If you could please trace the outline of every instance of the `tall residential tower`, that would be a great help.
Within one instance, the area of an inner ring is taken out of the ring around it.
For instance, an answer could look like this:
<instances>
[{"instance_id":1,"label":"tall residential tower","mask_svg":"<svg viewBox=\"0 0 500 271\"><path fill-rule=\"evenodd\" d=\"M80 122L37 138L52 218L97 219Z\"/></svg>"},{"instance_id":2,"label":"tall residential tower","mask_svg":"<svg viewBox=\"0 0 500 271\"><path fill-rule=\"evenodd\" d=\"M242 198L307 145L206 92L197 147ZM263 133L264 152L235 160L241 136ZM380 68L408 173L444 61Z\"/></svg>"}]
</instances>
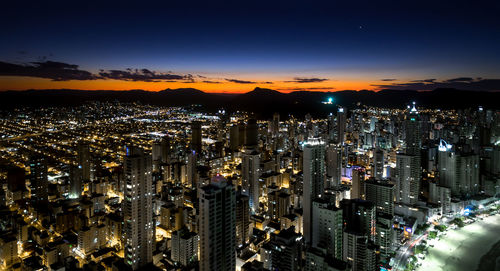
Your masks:
<instances>
[{"instance_id":1,"label":"tall residential tower","mask_svg":"<svg viewBox=\"0 0 500 271\"><path fill-rule=\"evenodd\" d=\"M200 246L200 271L206 271L218 270L223 271L233 271L236 267L236 193L231 184L221 177L215 177L210 184L201 188L201 192L199 200L200 211L199 224Z\"/></svg>"},{"instance_id":2,"label":"tall residential tower","mask_svg":"<svg viewBox=\"0 0 500 271\"><path fill-rule=\"evenodd\" d=\"M127 146L124 164L125 184L123 205L124 221L124 249L125 263L130 266L134 271L152 262L153 250L155 239L155 227L153 217L153 208L152 201L153 195L152 172L152 161L150 156L145 155L142 149Z\"/></svg>"},{"instance_id":3,"label":"tall residential tower","mask_svg":"<svg viewBox=\"0 0 500 271\"><path fill-rule=\"evenodd\" d=\"M303 231L306 244L312 243L312 222L314 218L312 217L313 211L312 213L313 208L312 204L313 200L319 197L324 193L326 177L325 162L325 143L319 139L310 139L305 143L303 153Z\"/></svg>"}]
</instances>

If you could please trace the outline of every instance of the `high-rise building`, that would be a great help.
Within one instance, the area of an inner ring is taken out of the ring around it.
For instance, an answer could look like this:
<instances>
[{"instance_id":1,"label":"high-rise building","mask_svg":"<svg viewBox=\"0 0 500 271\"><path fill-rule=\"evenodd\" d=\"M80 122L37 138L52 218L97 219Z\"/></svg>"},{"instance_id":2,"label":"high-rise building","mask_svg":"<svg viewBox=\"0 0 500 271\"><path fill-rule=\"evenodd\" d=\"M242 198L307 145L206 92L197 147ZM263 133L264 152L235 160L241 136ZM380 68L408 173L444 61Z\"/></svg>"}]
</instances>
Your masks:
<instances>
[{"instance_id":1,"label":"high-rise building","mask_svg":"<svg viewBox=\"0 0 500 271\"><path fill-rule=\"evenodd\" d=\"M187 166L186 165L187 176L187 184L193 188L195 188L196 187L198 175L197 174L197 162L198 154L193 150L188 153Z\"/></svg>"},{"instance_id":2,"label":"high-rise building","mask_svg":"<svg viewBox=\"0 0 500 271\"><path fill-rule=\"evenodd\" d=\"M485 148L482 151L481 160L483 164L484 162L484 166L480 167L489 175L500 175L500 145L498 145L493 147Z\"/></svg>"},{"instance_id":3,"label":"high-rise building","mask_svg":"<svg viewBox=\"0 0 500 271\"><path fill-rule=\"evenodd\" d=\"M18 246L16 237L13 235L4 235L0 237L0 266L2 270L10 270L10 269L14 263L15 264L18 260Z\"/></svg>"},{"instance_id":4,"label":"high-rise building","mask_svg":"<svg viewBox=\"0 0 500 271\"><path fill-rule=\"evenodd\" d=\"M153 172L156 173L160 171L162 162L162 145L161 140L155 140L152 145L152 164Z\"/></svg>"},{"instance_id":5,"label":"high-rise building","mask_svg":"<svg viewBox=\"0 0 500 271\"><path fill-rule=\"evenodd\" d=\"M352 268L352 271L376 271L378 259L377 260L378 249L376 245L365 235L356 232L344 231L344 236L343 243L344 241L343 254L343 260L350 264Z\"/></svg>"},{"instance_id":6,"label":"high-rise building","mask_svg":"<svg viewBox=\"0 0 500 271\"><path fill-rule=\"evenodd\" d=\"M295 232L295 227L290 227L290 228L283 230L278 233L272 233L271 236L270 241L263 245L260 252L262 262L264 262L264 268L271 270L293 271L300 270L302 263L302 248L301 235Z\"/></svg>"},{"instance_id":7,"label":"high-rise building","mask_svg":"<svg viewBox=\"0 0 500 271\"><path fill-rule=\"evenodd\" d=\"M283 189L281 190L277 190L272 192L268 194L268 214L271 219L276 221L282 217L283 216L287 214L290 207L290 195Z\"/></svg>"},{"instance_id":8,"label":"high-rise building","mask_svg":"<svg viewBox=\"0 0 500 271\"><path fill-rule=\"evenodd\" d=\"M397 202L409 205L413 205L417 203L420 191L421 165L421 137L419 120L420 122L419 113L415 106L415 102L406 116L405 123L405 140L406 148L404 154L400 153L396 156L397 161L396 164L396 198Z\"/></svg>"},{"instance_id":9,"label":"high-rise building","mask_svg":"<svg viewBox=\"0 0 500 271\"><path fill-rule=\"evenodd\" d=\"M415 106L415 101L412 107L406 117L405 124L405 140L406 146L405 153L408 155L413 155L420 156L422 142L421 144L421 134L419 113Z\"/></svg>"},{"instance_id":10,"label":"high-rise building","mask_svg":"<svg viewBox=\"0 0 500 271\"><path fill-rule=\"evenodd\" d=\"M242 146L245 145L246 139L245 140L246 134L246 126L244 122L242 121L241 121L237 124L238 128L238 146Z\"/></svg>"},{"instance_id":11,"label":"high-rise building","mask_svg":"<svg viewBox=\"0 0 500 271\"><path fill-rule=\"evenodd\" d=\"M376 237L375 244L380 247L381 256L385 258L389 256L393 247L394 241L394 232L393 228L394 220L394 185L389 183L385 180L380 180L372 178L365 183L366 191L366 200L374 203L377 210L376 213Z\"/></svg>"},{"instance_id":12,"label":"high-rise building","mask_svg":"<svg viewBox=\"0 0 500 271\"><path fill-rule=\"evenodd\" d=\"M336 116L331 113L328 115L327 122L327 126L328 142L331 143L336 143L336 127L335 118Z\"/></svg>"},{"instance_id":13,"label":"high-rise building","mask_svg":"<svg viewBox=\"0 0 500 271\"><path fill-rule=\"evenodd\" d=\"M397 154L396 157L396 200L397 202L409 205L413 205L417 203L420 189L420 178L421 174L420 163L420 157L415 155Z\"/></svg>"},{"instance_id":14,"label":"high-rise building","mask_svg":"<svg viewBox=\"0 0 500 271\"><path fill-rule=\"evenodd\" d=\"M274 113L270 129L271 130L271 134L274 138L275 137L277 136L279 132L280 122L280 114L278 113Z\"/></svg>"},{"instance_id":15,"label":"high-rise building","mask_svg":"<svg viewBox=\"0 0 500 271\"><path fill-rule=\"evenodd\" d=\"M351 183L352 187L351 192L351 198L354 199L356 198L363 199L365 195L365 189L364 185L365 181L365 169L360 167L359 167L352 169L352 176Z\"/></svg>"},{"instance_id":16,"label":"high-rise building","mask_svg":"<svg viewBox=\"0 0 500 271\"><path fill-rule=\"evenodd\" d=\"M375 206L378 212L385 213L389 215L394 215L394 191L395 193L394 185L387 182L387 180L380 180L372 178L365 182L365 194L366 192L365 200L372 202Z\"/></svg>"},{"instance_id":17,"label":"high-rise building","mask_svg":"<svg viewBox=\"0 0 500 271\"><path fill-rule=\"evenodd\" d=\"M106 231L106 227L102 224L98 226L94 224L89 227L87 226L81 228L78 232L77 248L82 254L87 255L104 246L106 242L106 236L105 238Z\"/></svg>"},{"instance_id":18,"label":"high-rise building","mask_svg":"<svg viewBox=\"0 0 500 271\"><path fill-rule=\"evenodd\" d=\"M73 166L70 166L69 181L70 186L69 193L69 197L72 198L80 198L82 193L83 188L83 184L82 169L80 165L76 166L71 165Z\"/></svg>"},{"instance_id":19,"label":"high-rise building","mask_svg":"<svg viewBox=\"0 0 500 271\"><path fill-rule=\"evenodd\" d=\"M239 191L236 198L236 243L238 246L244 244L249 241L250 221L249 198L248 196L241 194L241 191Z\"/></svg>"},{"instance_id":20,"label":"high-rise building","mask_svg":"<svg viewBox=\"0 0 500 271\"><path fill-rule=\"evenodd\" d=\"M240 135L239 130L240 130L238 125L236 124L234 124L230 126L229 133L229 147L232 152L237 151L241 145L240 144L240 136L243 137L244 137L244 133Z\"/></svg>"},{"instance_id":21,"label":"high-rise building","mask_svg":"<svg viewBox=\"0 0 500 271\"><path fill-rule=\"evenodd\" d=\"M374 160L372 172L372 175L374 175L374 177L378 179L382 179L383 178L384 166L384 151L380 149L377 149L374 153L374 157L373 155Z\"/></svg>"},{"instance_id":22,"label":"high-rise building","mask_svg":"<svg viewBox=\"0 0 500 271\"><path fill-rule=\"evenodd\" d=\"M145 155L142 149L131 147L127 147L124 162L124 166L125 184L123 205L124 221L124 245L123 243L124 251L125 263L134 270L138 269L152 262L153 251L155 239L155 227L153 217L153 206L152 161L150 156Z\"/></svg>"},{"instance_id":23,"label":"high-rise building","mask_svg":"<svg viewBox=\"0 0 500 271\"><path fill-rule=\"evenodd\" d=\"M370 240L374 240L375 235L376 219L376 212L375 205L371 202L365 200L359 199L353 199L347 200L345 199L341 201L341 206L343 213L344 231L355 232L367 236Z\"/></svg>"},{"instance_id":24,"label":"high-rise building","mask_svg":"<svg viewBox=\"0 0 500 271\"><path fill-rule=\"evenodd\" d=\"M31 191L31 198L34 203L36 207L45 207L48 203L48 169L47 162L45 158L41 156L35 156L30 159L29 165L30 167L30 175L29 175Z\"/></svg>"},{"instance_id":25,"label":"high-rise building","mask_svg":"<svg viewBox=\"0 0 500 271\"><path fill-rule=\"evenodd\" d=\"M459 152L451 151L439 151L438 154L439 180L439 185L450 188L453 196L469 195L469 196L477 194L479 191L479 155L475 154L463 154Z\"/></svg>"},{"instance_id":26,"label":"high-rise building","mask_svg":"<svg viewBox=\"0 0 500 271\"><path fill-rule=\"evenodd\" d=\"M91 164L90 147L88 143L84 142L79 142L78 145L78 153L77 151L78 159L78 166L81 170L81 174L83 182L89 182L91 177Z\"/></svg>"},{"instance_id":27,"label":"high-rise building","mask_svg":"<svg viewBox=\"0 0 500 271\"><path fill-rule=\"evenodd\" d=\"M393 225L394 227L394 217L391 215L377 211L376 216L376 234L375 243L378 247L380 254L381 258L386 259L390 257L394 247L395 241L395 236Z\"/></svg>"},{"instance_id":28,"label":"high-rise building","mask_svg":"<svg viewBox=\"0 0 500 271\"><path fill-rule=\"evenodd\" d=\"M374 116L370 118L370 123L369 130L370 132L374 132L376 129L376 125L378 121L377 117L374 117Z\"/></svg>"},{"instance_id":29,"label":"high-rise building","mask_svg":"<svg viewBox=\"0 0 500 271\"><path fill-rule=\"evenodd\" d=\"M185 267L191 264L198 262L198 246L199 236L194 232L189 231L187 228L184 227L179 230L172 232L172 236L171 247L172 247L171 256L173 261L178 263Z\"/></svg>"},{"instance_id":30,"label":"high-rise building","mask_svg":"<svg viewBox=\"0 0 500 271\"><path fill-rule=\"evenodd\" d=\"M169 137L166 134L161 140L161 151L160 149L161 155L161 162L164 163L169 163L170 161L170 152L171 146Z\"/></svg>"},{"instance_id":31,"label":"high-rise building","mask_svg":"<svg viewBox=\"0 0 500 271\"><path fill-rule=\"evenodd\" d=\"M210 184L201 188L199 203L200 209L199 225L200 243L200 270L205 271L217 270L226 271L233 271L236 267L236 194L233 186L221 177L212 179Z\"/></svg>"},{"instance_id":32,"label":"high-rise building","mask_svg":"<svg viewBox=\"0 0 500 271\"><path fill-rule=\"evenodd\" d=\"M342 160L342 156L341 158L342 153L340 148L333 144L329 144L326 148L326 173L327 177L330 181L328 187L338 187L341 183L341 176Z\"/></svg>"},{"instance_id":33,"label":"high-rise building","mask_svg":"<svg viewBox=\"0 0 500 271\"><path fill-rule=\"evenodd\" d=\"M258 146L258 125L256 120L254 119L249 119L245 129L245 146L249 148L257 148Z\"/></svg>"},{"instance_id":34,"label":"high-rise building","mask_svg":"<svg viewBox=\"0 0 500 271\"><path fill-rule=\"evenodd\" d=\"M343 220L342 209L336 208L334 204L320 198L313 200L313 206L312 239L312 247L325 249L327 253L337 259L342 260L342 250Z\"/></svg>"},{"instance_id":35,"label":"high-rise building","mask_svg":"<svg viewBox=\"0 0 500 271\"><path fill-rule=\"evenodd\" d=\"M376 270L378 248L374 243L376 235L376 216L374 204L368 201L357 199L350 200L344 200L340 203L343 210L344 229L343 238L343 260L351 264L352 270L361 271L372 271Z\"/></svg>"},{"instance_id":36,"label":"high-rise building","mask_svg":"<svg viewBox=\"0 0 500 271\"><path fill-rule=\"evenodd\" d=\"M440 206L441 210L441 214L446 214L450 212L451 210L451 189L448 187L441 186L433 182L432 182L430 183L429 184L429 201L432 203L437 204Z\"/></svg>"},{"instance_id":37,"label":"high-rise building","mask_svg":"<svg viewBox=\"0 0 500 271\"><path fill-rule=\"evenodd\" d=\"M260 171L260 155L255 149L251 148L246 148L242 155L242 193L249 196L249 203L252 213L256 213L259 211L259 207L260 187L259 183Z\"/></svg>"},{"instance_id":38,"label":"high-rise building","mask_svg":"<svg viewBox=\"0 0 500 271\"><path fill-rule=\"evenodd\" d=\"M312 248L308 248L305 254L305 264L304 271L346 271L351 270L350 266L345 262L339 259L335 258L331 255L327 254L324 249Z\"/></svg>"},{"instance_id":39,"label":"high-rise building","mask_svg":"<svg viewBox=\"0 0 500 271\"><path fill-rule=\"evenodd\" d=\"M195 151L196 151L196 153L200 154L202 150L202 131L201 122L197 121L193 121L191 124L191 133L192 131L191 138L191 149Z\"/></svg>"},{"instance_id":40,"label":"high-rise building","mask_svg":"<svg viewBox=\"0 0 500 271\"><path fill-rule=\"evenodd\" d=\"M340 107L338 108L337 117L337 144L338 142L341 146L342 145L344 144L346 125L346 109L342 107Z\"/></svg>"},{"instance_id":41,"label":"high-rise building","mask_svg":"<svg viewBox=\"0 0 500 271\"><path fill-rule=\"evenodd\" d=\"M312 201L316 198L320 197L324 192L325 186L325 143L319 139L310 139L304 144L303 155L303 231L306 244L311 243L312 237L312 222L314 218L312 216Z\"/></svg>"}]
</instances>

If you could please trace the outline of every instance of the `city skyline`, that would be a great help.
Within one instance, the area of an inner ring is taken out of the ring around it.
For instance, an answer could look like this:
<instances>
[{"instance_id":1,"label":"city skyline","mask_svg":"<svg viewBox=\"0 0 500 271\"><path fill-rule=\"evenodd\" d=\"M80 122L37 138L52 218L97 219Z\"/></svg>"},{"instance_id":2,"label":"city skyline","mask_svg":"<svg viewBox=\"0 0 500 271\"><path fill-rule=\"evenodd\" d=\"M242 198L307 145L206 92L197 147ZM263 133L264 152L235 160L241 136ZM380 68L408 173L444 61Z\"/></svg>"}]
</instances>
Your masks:
<instances>
[{"instance_id":1,"label":"city skyline","mask_svg":"<svg viewBox=\"0 0 500 271\"><path fill-rule=\"evenodd\" d=\"M500 270L500 15L500 1L328 1L322 0L188 1L10 1L2 4L0 22L4 39L0 45L0 271L369 271L467 271Z\"/></svg>"},{"instance_id":2,"label":"city skyline","mask_svg":"<svg viewBox=\"0 0 500 271\"><path fill-rule=\"evenodd\" d=\"M464 110L428 108L415 103L397 108L362 105L347 108L336 104L324 104L337 113L313 115L289 111L289 116L278 113L258 118L250 111L207 110L199 105L169 106L111 101L89 101L80 105L21 107L0 110L0 180L5 184L0 190L0 210L3 215L0 230L0 270L38 270L45 267L55 270L86 270L91 267L119 270L205 270L250 271L287 270L400 271L439 270L443 263L455 270L493 270L495 264L486 255L497 255L498 238L495 234L500 226L500 111L491 108L477 107ZM454 239L467 235L467 246L475 247L469 251ZM455 257L460 253L474 254L472 257Z\"/></svg>"}]
</instances>

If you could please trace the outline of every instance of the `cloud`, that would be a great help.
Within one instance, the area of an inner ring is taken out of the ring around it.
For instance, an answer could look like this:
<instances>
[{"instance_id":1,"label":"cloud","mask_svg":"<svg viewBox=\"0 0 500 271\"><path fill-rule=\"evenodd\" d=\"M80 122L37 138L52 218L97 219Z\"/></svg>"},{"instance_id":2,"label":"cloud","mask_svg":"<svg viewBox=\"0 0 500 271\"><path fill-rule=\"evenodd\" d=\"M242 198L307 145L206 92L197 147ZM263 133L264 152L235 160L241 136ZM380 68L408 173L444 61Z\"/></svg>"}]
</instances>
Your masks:
<instances>
[{"instance_id":1,"label":"cloud","mask_svg":"<svg viewBox=\"0 0 500 271\"><path fill-rule=\"evenodd\" d=\"M321 90L325 91L326 90L335 90L335 88L333 87L316 87L304 88L296 87L298 88L293 87L289 87L291 88L281 88L277 90L290 91L308 91Z\"/></svg>"},{"instance_id":2,"label":"cloud","mask_svg":"<svg viewBox=\"0 0 500 271\"><path fill-rule=\"evenodd\" d=\"M215 81L205 80L201 82L203 82L204 83L215 84L219 84L222 82Z\"/></svg>"},{"instance_id":3,"label":"cloud","mask_svg":"<svg viewBox=\"0 0 500 271\"><path fill-rule=\"evenodd\" d=\"M34 77L50 79L54 81L83 80L94 80L99 78L90 72L78 69L78 65L63 63L64 62L46 61L42 62L33 62L26 64L17 64L4 62L0 62L0 76L19 76Z\"/></svg>"},{"instance_id":4,"label":"cloud","mask_svg":"<svg viewBox=\"0 0 500 271\"><path fill-rule=\"evenodd\" d=\"M235 83L240 84L274 84L273 82L269 81L251 81L235 79L231 79L225 78L226 81Z\"/></svg>"},{"instance_id":5,"label":"cloud","mask_svg":"<svg viewBox=\"0 0 500 271\"><path fill-rule=\"evenodd\" d=\"M398 79L381 79L381 81L395 81Z\"/></svg>"},{"instance_id":6,"label":"cloud","mask_svg":"<svg viewBox=\"0 0 500 271\"><path fill-rule=\"evenodd\" d=\"M195 83L194 76L190 74L182 75L174 74L170 72L164 73L150 70L145 68L141 69L133 69L129 68L124 70L100 70L97 75L88 71L79 69L78 65L52 61L48 61L44 56L40 61L23 64L19 64L4 62L0 62L0 76L12 76L33 77L50 79L54 81L85 80L111 79L115 80L130 81L155 82L176 82L181 81L185 83Z\"/></svg>"},{"instance_id":7,"label":"cloud","mask_svg":"<svg viewBox=\"0 0 500 271\"><path fill-rule=\"evenodd\" d=\"M108 79L128 81L156 82L167 80L169 81L174 80L186 80L190 82L194 82L193 76L189 74L185 75L180 75L168 73L164 73L153 71L146 69L128 69L124 70L110 70L106 71L102 70L99 72L99 76L103 79Z\"/></svg>"},{"instance_id":8,"label":"cloud","mask_svg":"<svg viewBox=\"0 0 500 271\"><path fill-rule=\"evenodd\" d=\"M228 78L224 79L229 82L231 82L241 84L255 84L258 82L250 81L243 80L233 79L226 79Z\"/></svg>"},{"instance_id":9,"label":"cloud","mask_svg":"<svg viewBox=\"0 0 500 271\"><path fill-rule=\"evenodd\" d=\"M430 83L431 83L437 80L435 79L423 79L419 80L414 80L409 82L422 83L427 83L425 82Z\"/></svg>"},{"instance_id":10,"label":"cloud","mask_svg":"<svg viewBox=\"0 0 500 271\"><path fill-rule=\"evenodd\" d=\"M316 78L309 78L299 77L295 77L293 80L289 81L284 81L287 82L304 83L312 83L319 82L328 81L328 79Z\"/></svg>"},{"instance_id":11,"label":"cloud","mask_svg":"<svg viewBox=\"0 0 500 271\"><path fill-rule=\"evenodd\" d=\"M387 84L371 85L382 89L405 90L433 90L439 88L451 88L463 90L480 91L500 91L500 79L490 79L463 77L439 81L432 79L416 80L406 83L399 83Z\"/></svg>"},{"instance_id":12,"label":"cloud","mask_svg":"<svg viewBox=\"0 0 500 271\"><path fill-rule=\"evenodd\" d=\"M470 82L474 81L474 79L470 77L461 77L457 78L446 80L446 82Z\"/></svg>"}]
</instances>

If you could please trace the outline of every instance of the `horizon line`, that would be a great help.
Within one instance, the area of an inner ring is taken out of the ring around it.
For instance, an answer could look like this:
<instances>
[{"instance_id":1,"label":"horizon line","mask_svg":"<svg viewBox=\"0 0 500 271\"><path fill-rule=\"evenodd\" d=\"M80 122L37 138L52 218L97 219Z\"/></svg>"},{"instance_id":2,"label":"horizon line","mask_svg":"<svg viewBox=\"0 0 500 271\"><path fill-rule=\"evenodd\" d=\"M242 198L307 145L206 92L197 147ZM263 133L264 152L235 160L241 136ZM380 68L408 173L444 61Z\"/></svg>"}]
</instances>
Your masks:
<instances>
[{"instance_id":1,"label":"horizon line","mask_svg":"<svg viewBox=\"0 0 500 271\"><path fill-rule=\"evenodd\" d=\"M286 92L270 88L255 87L255 88L249 91L244 92L224 91L220 92L216 92L208 91L196 88L168 88L161 90L132 89L88 89L66 88L41 88L37 89L33 88L16 90L14 89L0 89L0 93L9 92L16 92L39 91L80 91L97 92L102 91L119 92L142 91L146 92L157 93L168 90L195 90L200 91L207 94L226 95L231 95L244 94L252 92L258 89L262 89L269 90L284 94L287 94L299 92L322 93L327 93L344 92L348 91L353 92L359 92L366 91L376 93L383 91L405 91L426 92L430 92L441 89L446 89L451 90L471 92L485 92L496 93L500 92L500 90L465 90L453 88L436 88L432 90L403 89L399 90L393 89L384 89L372 90L368 89L352 90L353 89L337 90L324 91L316 90L295 90Z\"/></svg>"}]
</instances>

